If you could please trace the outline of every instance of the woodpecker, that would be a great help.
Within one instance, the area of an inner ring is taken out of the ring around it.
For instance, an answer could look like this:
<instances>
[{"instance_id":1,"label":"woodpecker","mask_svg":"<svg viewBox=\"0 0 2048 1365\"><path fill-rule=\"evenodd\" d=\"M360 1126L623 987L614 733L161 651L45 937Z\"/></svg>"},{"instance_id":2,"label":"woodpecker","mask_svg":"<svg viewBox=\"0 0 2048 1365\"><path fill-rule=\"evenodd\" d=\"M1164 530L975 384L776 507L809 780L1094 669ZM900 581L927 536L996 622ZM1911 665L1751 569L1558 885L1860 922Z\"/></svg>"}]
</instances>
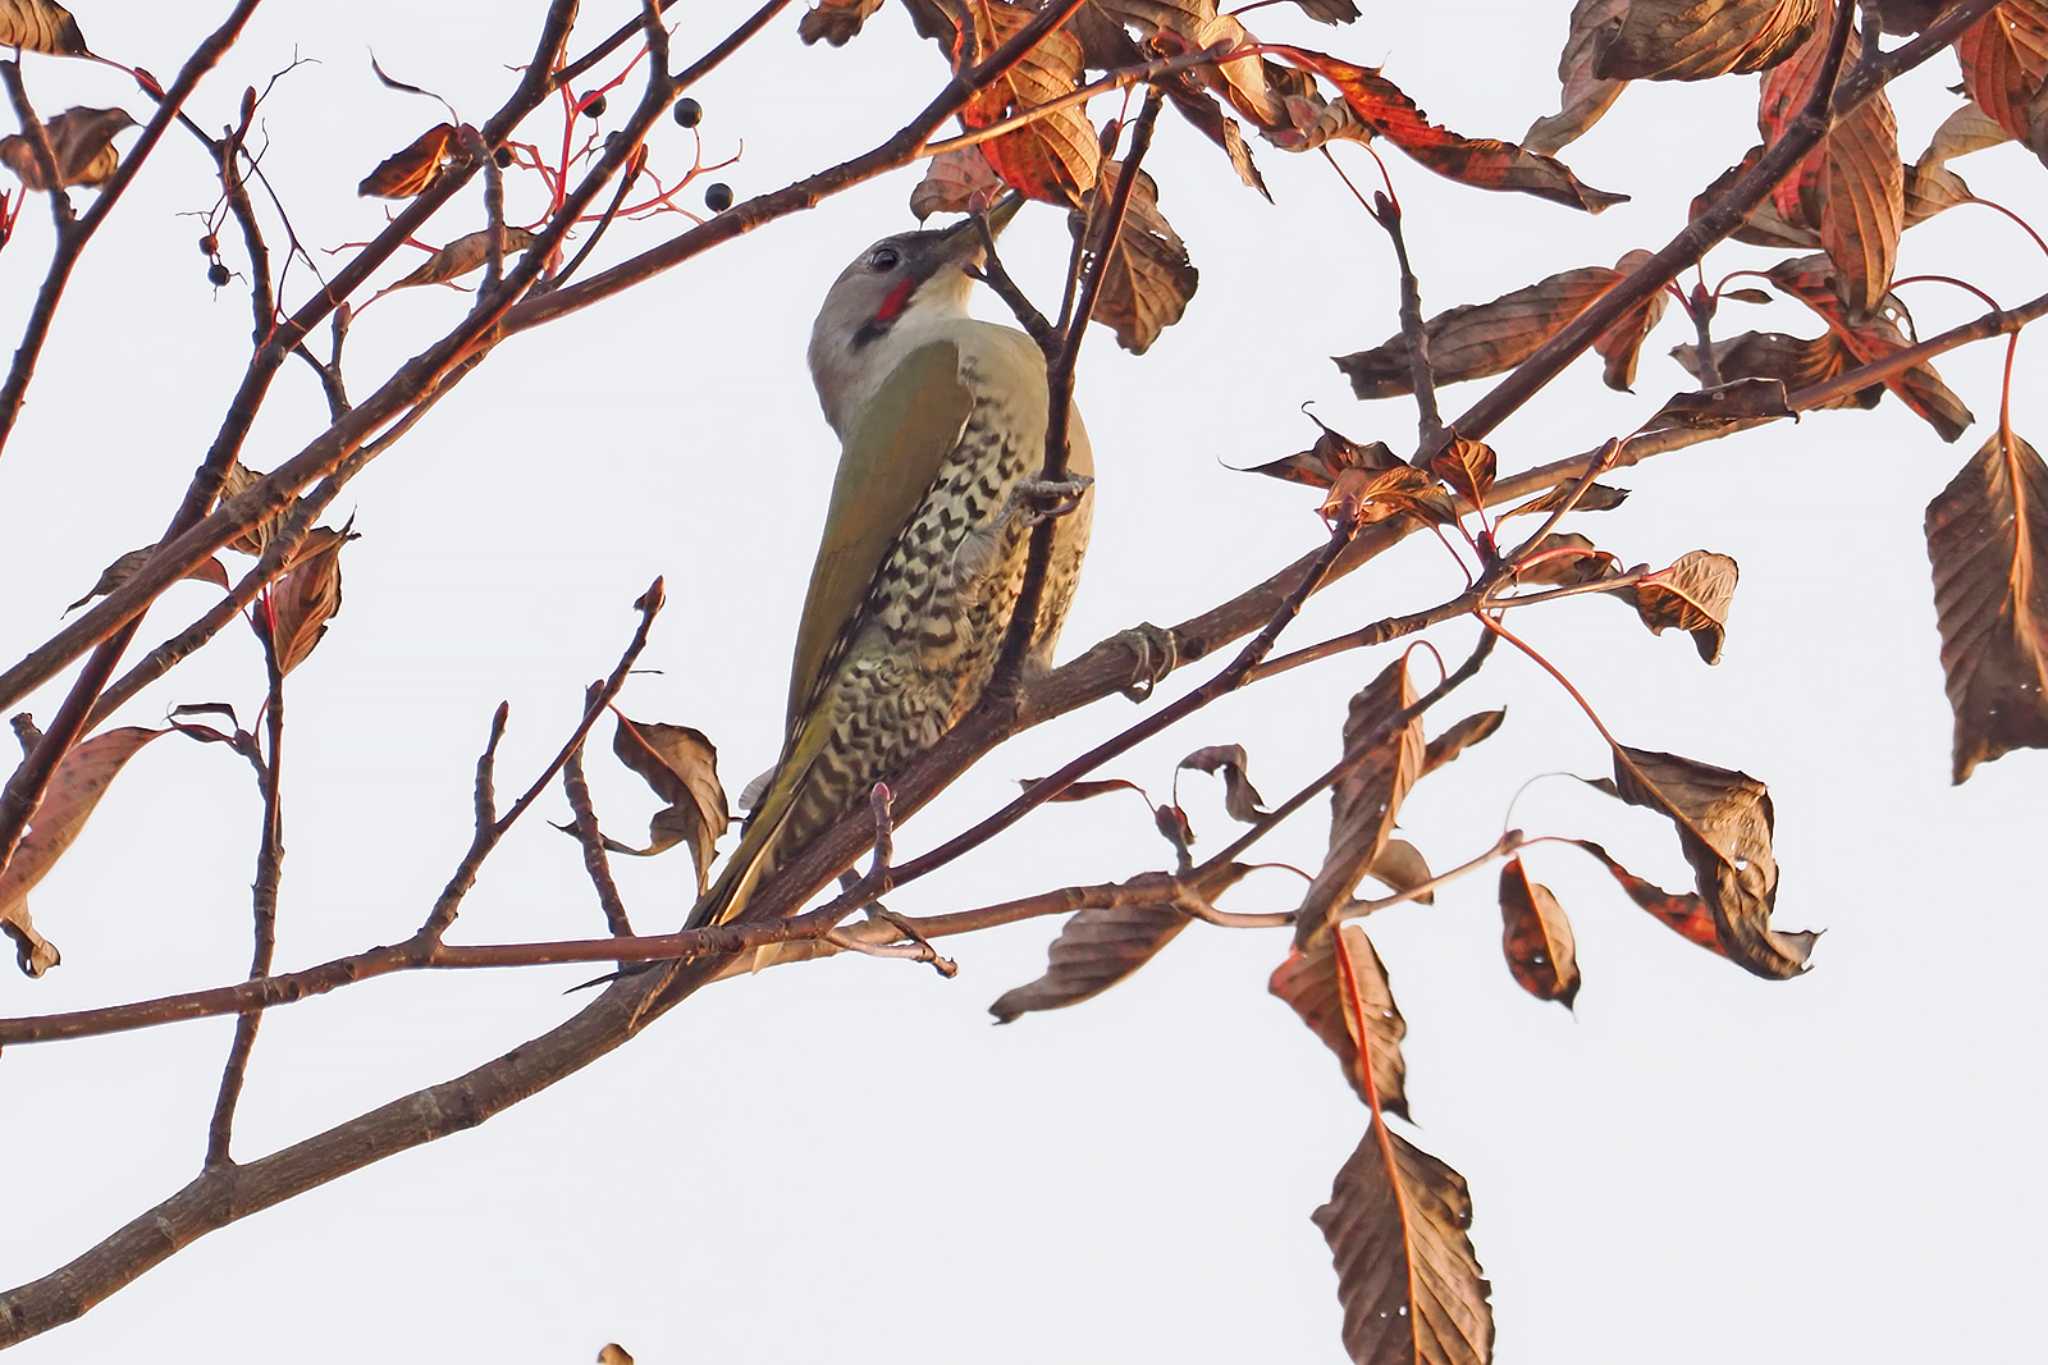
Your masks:
<instances>
[{"instance_id":1,"label":"woodpecker","mask_svg":"<svg viewBox=\"0 0 2048 1365\"><path fill-rule=\"evenodd\" d=\"M1077 411L1070 415L1069 479L1042 480L1049 397L1044 354L1024 332L971 318L966 307L984 244L973 218L952 227L886 236L861 253L832 284L813 327L807 358L824 416L843 446L797 635L781 756L753 807L743 839L688 919L691 927L728 922L741 912L761 878L867 799L870 790L934 746L978 702L992 675L1022 587L1032 527L1051 516L1060 519L1027 664L1046 665L1075 589L1092 516L1092 450ZM991 231L999 231L1021 202L1013 197L987 215Z\"/></svg>"}]
</instances>

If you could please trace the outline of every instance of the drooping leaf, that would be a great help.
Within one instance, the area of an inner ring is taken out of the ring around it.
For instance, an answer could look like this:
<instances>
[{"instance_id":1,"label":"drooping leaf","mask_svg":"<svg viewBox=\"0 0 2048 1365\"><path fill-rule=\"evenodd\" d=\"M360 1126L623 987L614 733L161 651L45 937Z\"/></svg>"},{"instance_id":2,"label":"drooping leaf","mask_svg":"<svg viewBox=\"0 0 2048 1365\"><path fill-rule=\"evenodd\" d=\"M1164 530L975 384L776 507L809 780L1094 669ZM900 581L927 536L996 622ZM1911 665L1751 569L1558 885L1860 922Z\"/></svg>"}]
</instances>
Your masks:
<instances>
[{"instance_id":1,"label":"drooping leaf","mask_svg":"<svg viewBox=\"0 0 2048 1365\"><path fill-rule=\"evenodd\" d=\"M1225 784L1225 809L1232 818L1248 823L1264 814L1263 799L1247 777L1248 758L1242 745L1219 745L1201 748L1186 756L1177 767L1219 775Z\"/></svg>"},{"instance_id":2,"label":"drooping leaf","mask_svg":"<svg viewBox=\"0 0 2048 1365\"><path fill-rule=\"evenodd\" d=\"M1571 15L1568 37L1558 64L1558 75L1562 88L1559 113L1536 119L1524 137L1524 145L1536 153L1554 154L1579 137L1605 114L1625 87L1627 81L1603 78L1593 73L1597 51L1617 33L1632 0L1577 0Z\"/></svg>"},{"instance_id":3,"label":"drooping leaf","mask_svg":"<svg viewBox=\"0 0 2048 1365\"><path fill-rule=\"evenodd\" d=\"M1876 312L1856 321L1848 317L1834 286L1834 270L1827 258L1810 256L1783 262L1765 272L1773 283L1820 315L1859 363L1873 363L1907 347L1909 343L1890 319ZM1922 363L1886 380L1886 386L1935 429L1944 441L1955 441L1974 421L1972 414L1942 381L1932 365Z\"/></svg>"},{"instance_id":4,"label":"drooping leaf","mask_svg":"<svg viewBox=\"0 0 2048 1365\"><path fill-rule=\"evenodd\" d=\"M1101 152L1097 135L1081 103L1062 107L1018 129L977 145L1003 181L1029 198L1076 206L1097 181ZM963 126L971 130L988 126L1022 110L1046 104L1080 86L1083 60L1080 40L1062 30L1046 34L1035 47L1005 73L971 97L959 113ZM1034 20L1034 10L1000 0L967 0L973 23L973 44L956 43L956 70L982 60Z\"/></svg>"},{"instance_id":5,"label":"drooping leaf","mask_svg":"<svg viewBox=\"0 0 2048 1365\"><path fill-rule=\"evenodd\" d=\"M2014 136L1973 101L1967 101L1947 116L1930 139L1929 145L1915 163L1915 169L1944 167L1950 160L2012 140Z\"/></svg>"},{"instance_id":6,"label":"drooping leaf","mask_svg":"<svg viewBox=\"0 0 2048 1365\"><path fill-rule=\"evenodd\" d=\"M679 843L688 843L696 871L698 896L704 892L715 845L730 821L725 795L716 772L716 747L699 731L686 726L634 721L614 710L617 720L612 749L624 764L641 777L666 805L652 817L648 847L636 849L605 839L607 849L632 856L653 856Z\"/></svg>"},{"instance_id":7,"label":"drooping leaf","mask_svg":"<svg viewBox=\"0 0 2048 1365\"><path fill-rule=\"evenodd\" d=\"M1367 875L1397 894L1409 894L1433 878L1425 857L1411 841L1390 837L1367 871ZM1426 890L1415 893L1412 898L1419 904L1429 905L1434 903L1434 892Z\"/></svg>"},{"instance_id":8,"label":"drooping leaf","mask_svg":"<svg viewBox=\"0 0 2048 1365\"><path fill-rule=\"evenodd\" d=\"M1459 757L1465 749L1484 741L1499 729L1505 718L1505 709L1496 709L1470 715L1454 723L1427 744L1419 776L1433 772Z\"/></svg>"},{"instance_id":9,"label":"drooping leaf","mask_svg":"<svg viewBox=\"0 0 2048 1365\"><path fill-rule=\"evenodd\" d=\"M1425 322L1425 334L1435 380L1442 385L1504 372L1522 361L1623 279L1629 257L1623 258L1624 268L1590 267L1562 272L1483 304L1457 306ZM1412 393L1412 368L1406 339L1398 334L1373 349L1333 358L1360 398L1390 397ZM1664 307L1660 294L1630 312L1605 331L1594 347L1607 359L1606 378L1610 386L1625 389L1634 376L1636 349Z\"/></svg>"},{"instance_id":10,"label":"drooping leaf","mask_svg":"<svg viewBox=\"0 0 2048 1365\"><path fill-rule=\"evenodd\" d=\"M1216 0L1093 0L1083 11L1093 10L1137 31L1152 49L1167 52L1207 50L1231 51L1253 43L1243 24L1233 16L1219 14ZM1312 81L1258 56L1251 56L1190 69L1192 80L1220 95L1278 145L1294 125L1287 108L1288 97L1312 92Z\"/></svg>"},{"instance_id":11,"label":"drooping leaf","mask_svg":"<svg viewBox=\"0 0 2048 1365\"><path fill-rule=\"evenodd\" d=\"M1429 469L1474 507L1482 507L1492 487L1497 473L1497 458L1494 451L1484 443L1466 438L1453 432L1452 438L1433 455L1429 464Z\"/></svg>"},{"instance_id":12,"label":"drooping leaf","mask_svg":"<svg viewBox=\"0 0 2048 1365\"><path fill-rule=\"evenodd\" d=\"M1529 879L1522 858L1515 857L1504 863L1498 889L1503 918L1503 951L1515 981L1538 1000L1555 1001L1570 1009L1581 983L1571 925L1550 889Z\"/></svg>"},{"instance_id":13,"label":"drooping leaf","mask_svg":"<svg viewBox=\"0 0 2048 1365\"><path fill-rule=\"evenodd\" d=\"M1462 183L1485 189L1518 191L1595 213L1629 198L1583 185L1569 169L1553 158L1501 140L1466 138L1432 123L1408 96L1375 70L1304 49L1269 46L1267 50L1326 79L1340 91L1352 113L1371 134L1383 137L1432 171Z\"/></svg>"},{"instance_id":14,"label":"drooping leaf","mask_svg":"<svg viewBox=\"0 0 2048 1365\"><path fill-rule=\"evenodd\" d=\"M2021 747L2048 748L2048 472L2035 448L2015 433L2001 427L1926 508L1925 530L1934 577L1941 660L1954 716L1953 781L1965 781L1978 764Z\"/></svg>"},{"instance_id":15,"label":"drooping leaf","mask_svg":"<svg viewBox=\"0 0 2048 1365\"><path fill-rule=\"evenodd\" d=\"M1198 285L1200 272L1191 263L1184 243L1158 209L1156 184L1150 175L1140 170L1114 247L1104 265L1092 319L1111 327L1123 349L1142 355L1165 328L1179 321ZM1085 233L1094 241L1097 205L1107 206L1121 172L1120 162L1105 162L1099 183L1085 195L1083 206L1068 213L1069 232L1079 239Z\"/></svg>"},{"instance_id":16,"label":"drooping leaf","mask_svg":"<svg viewBox=\"0 0 2048 1365\"><path fill-rule=\"evenodd\" d=\"M1348 1082L1366 1105L1405 1118L1409 1117L1401 1043L1407 1026L1392 995L1385 968L1363 927L1345 923L1336 934L1319 935L1305 946L1293 948L1269 978L1269 991L1292 1008L1303 1021L1335 1054Z\"/></svg>"},{"instance_id":17,"label":"drooping leaf","mask_svg":"<svg viewBox=\"0 0 2048 1365\"><path fill-rule=\"evenodd\" d=\"M1704 663L1717 664L1721 655L1727 615L1739 575L1738 562L1727 556L1696 549L1683 555L1669 567L1636 581L1633 591L1638 613L1654 635L1672 626L1690 633Z\"/></svg>"},{"instance_id":18,"label":"drooping leaf","mask_svg":"<svg viewBox=\"0 0 2048 1365\"><path fill-rule=\"evenodd\" d=\"M449 282L484 266L489 256L489 230L480 230L457 238L433 253L419 267L387 288L396 289ZM502 228L502 248L507 258L533 244L538 235L525 229L507 225Z\"/></svg>"},{"instance_id":19,"label":"drooping leaf","mask_svg":"<svg viewBox=\"0 0 2048 1365\"><path fill-rule=\"evenodd\" d=\"M45 121L44 127L61 187L99 186L112 177L119 166L119 153L111 138L136 123L126 109L73 107ZM4 163L30 191L48 189L33 146L26 135L14 134L0 139L0 163Z\"/></svg>"},{"instance_id":20,"label":"drooping leaf","mask_svg":"<svg viewBox=\"0 0 2048 1365\"><path fill-rule=\"evenodd\" d=\"M150 545L125 553L108 565L88 592L65 608L67 614L97 597L113 592L124 583L154 555L158 546ZM181 575L183 579L208 583L225 590L229 585L226 569L217 558L209 558Z\"/></svg>"},{"instance_id":21,"label":"drooping leaf","mask_svg":"<svg viewBox=\"0 0 2048 1365\"><path fill-rule=\"evenodd\" d=\"M1667 753L1615 746L1615 778L1591 784L1631 804L1658 811L1674 822L1683 855L1696 874L1696 889L1713 915L1720 944L1726 955L1756 975L1783 980L1803 973L1816 933L1783 932L1770 925L1779 877L1773 849L1774 812L1767 788L1751 776Z\"/></svg>"},{"instance_id":22,"label":"drooping leaf","mask_svg":"<svg viewBox=\"0 0 2048 1365\"><path fill-rule=\"evenodd\" d=\"M442 123L430 128L405 147L386 158L359 183L358 195L396 199L415 197L431 188L454 163L457 147L456 130L452 124Z\"/></svg>"},{"instance_id":23,"label":"drooping leaf","mask_svg":"<svg viewBox=\"0 0 2048 1365\"><path fill-rule=\"evenodd\" d=\"M2044 81L2048 81L2048 4L2042 0L2001 0L2000 4L1957 38L1954 46L1961 62L1964 92L2001 128L2048 160L2048 140L2043 139L2039 119Z\"/></svg>"},{"instance_id":24,"label":"drooping leaf","mask_svg":"<svg viewBox=\"0 0 2048 1365\"><path fill-rule=\"evenodd\" d=\"M1683 938L1720 956L1725 956L1712 911L1697 893L1674 894L1634 874L1607 853L1601 845L1587 840L1571 840L1579 847L1600 861L1634 902Z\"/></svg>"},{"instance_id":25,"label":"drooping leaf","mask_svg":"<svg viewBox=\"0 0 2048 1365\"><path fill-rule=\"evenodd\" d=\"M1468 1236L1473 1210L1465 1180L1447 1165L1412 1145L1375 1116L1359 1146L1336 1176L1330 1201L1312 1216L1333 1251L1344 1313L1343 1342L1353 1365L1489 1365L1494 1331L1489 1288Z\"/></svg>"},{"instance_id":26,"label":"drooping leaf","mask_svg":"<svg viewBox=\"0 0 2048 1365\"><path fill-rule=\"evenodd\" d=\"M1590 539L1579 533L1553 532L1532 548L1529 558L1517 572L1515 581L1524 586L1577 586L1617 576L1620 572L1616 556L1598 548Z\"/></svg>"},{"instance_id":27,"label":"drooping leaf","mask_svg":"<svg viewBox=\"0 0 2048 1365\"><path fill-rule=\"evenodd\" d=\"M1859 363L1833 331L1814 338L1800 338L1781 333L1749 332L1713 342L1717 369L1724 382L1755 378L1775 380L1790 392L1831 380ZM1867 409L1879 403L1885 390L1883 384L1875 384L1820 405L1824 408L1857 407ZM1673 348L1671 354L1696 379L1701 373L1697 345L1688 343Z\"/></svg>"},{"instance_id":28,"label":"drooping leaf","mask_svg":"<svg viewBox=\"0 0 2048 1365\"><path fill-rule=\"evenodd\" d=\"M811 45L822 40L835 47L842 46L859 33L867 20L882 7L884 0L820 0L799 21L799 37L804 44Z\"/></svg>"},{"instance_id":29,"label":"drooping leaf","mask_svg":"<svg viewBox=\"0 0 2048 1365\"><path fill-rule=\"evenodd\" d=\"M1620 24L1599 47L1594 62L1594 75L1611 79L1699 80L1729 74L1758 72L1786 60L1818 27L1824 8L1820 0L1632 0Z\"/></svg>"},{"instance_id":30,"label":"drooping leaf","mask_svg":"<svg viewBox=\"0 0 2048 1365\"><path fill-rule=\"evenodd\" d=\"M168 729L125 727L102 732L75 746L59 761L27 830L0 877L0 926L16 943L19 966L26 975L37 977L61 959L55 948L37 934L28 914L27 896L75 840L118 772L138 750Z\"/></svg>"},{"instance_id":31,"label":"drooping leaf","mask_svg":"<svg viewBox=\"0 0 2048 1365\"><path fill-rule=\"evenodd\" d=\"M75 18L65 7L50 0L0 0L0 47L17 48L54 55L89 56L89 51Z\"/></svg>"},{"instance_id":32,"label":"drooping leaf","mask_svg":"<svg viewBox=\"0 0 2048 1365\"><path fill-rule=\"evenodd\" d=\"M912 191L909 202L910 211L921 222L935 212L964 213L987 207L1002 193L1003 184L978 146L969 146L940 154L929 161L923 178Z\"/></svg>"},{"instance_id":33,"label":"drooping leaf","mask_svg":"<svg viewBox=\"0 0 2048 1365\"><path fill-rule=\"evenodd\" d=\"M348 529L314 528L307 533L289 569L269 588L267 612L260 603L250 617L259 637L271 636L271 617L275 618L274 644L280 672L288 674L308 657L326 633L331 619L339 611L342 597L340 551L347 542L358 537Z\"/></svg>"},{"instance_id":34,"label":"drooping leaf","mask_svg":"<svg viewBox=\"0 0 2048 1365\"><path fill-rule=\"evenodd\" d=\"M1189 916L1168 902L1119 907L1083 909L1071 916L1049 949L1047 972L1038 979L1004 993L988 1007L999 1023L1008 1023L1029 1012L1063 1007L1091 998L1133 974L1169 943L1191 921Z\"/></svg>"},{"instance_id":35,"label":"drooping leaf","mask_svg":"<svg viewBox=\"0 0 2048 1365\"><path fill-rule=\"evenodd\" d=\"M1224 111L1213 96L1201 88L1187 72L1181 72L1164 82L1161 87L1184 118L1224 151L1242 182L1272 202L1272 197L1255 163L1241 127L1236 120Z\"/></svg>"},{"instance_id":36,"label":"drooping leaf","mask_svg":"<svg viewBox=\"0 0 2048 1365\"><path fill-rule=\"evenodd\" d=\"M1343 752L1347 757L1364 752L1365 758L1337 782L1332 794L1332 823L1326 860L1304 896L1305 912L1296 927L1296 944L1305 944L1322 929L1327 911L1348 902L1360 880L1383 852L1402 801L1421 773L1425 747L1420 718L1398 719L1415 700L1405 658L1397 658L1351 699L1343 732Z\"/></svg>"}]
</instances>

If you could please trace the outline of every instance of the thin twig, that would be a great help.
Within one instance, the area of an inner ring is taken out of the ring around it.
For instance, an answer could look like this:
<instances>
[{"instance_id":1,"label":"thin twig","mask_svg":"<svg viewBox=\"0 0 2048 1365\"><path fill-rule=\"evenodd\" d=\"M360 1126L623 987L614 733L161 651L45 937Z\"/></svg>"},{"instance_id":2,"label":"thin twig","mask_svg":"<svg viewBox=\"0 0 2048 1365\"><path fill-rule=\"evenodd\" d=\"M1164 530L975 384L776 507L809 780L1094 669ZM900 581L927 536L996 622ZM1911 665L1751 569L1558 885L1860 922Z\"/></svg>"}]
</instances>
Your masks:
<instances>
[{"instance_id":1,"label":"thin twig","mask_svg":"<svg viewBox=\"0 0 2048 1365\"><path fill-rule=\"evenodd\" d=\"M581 846L583 859L611 933L616 936L631 936L634 930L611 870L607 850L583 769L584 744L579 744L565 760L562 773L565 794L572 812L572 823L569 827ZM586 713L594 706L601 706L604 682L592 682L586 693Z\"/></svg>"}]
</instances>

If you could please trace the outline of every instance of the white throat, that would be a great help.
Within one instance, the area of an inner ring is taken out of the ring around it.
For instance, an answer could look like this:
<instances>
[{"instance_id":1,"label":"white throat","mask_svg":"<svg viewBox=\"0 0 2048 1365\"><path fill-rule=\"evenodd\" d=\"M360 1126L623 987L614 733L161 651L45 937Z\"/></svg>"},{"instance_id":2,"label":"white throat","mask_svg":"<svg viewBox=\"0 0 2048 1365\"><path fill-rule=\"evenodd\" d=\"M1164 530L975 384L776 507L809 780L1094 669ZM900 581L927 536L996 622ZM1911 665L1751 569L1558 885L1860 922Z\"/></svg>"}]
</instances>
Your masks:
<instances>
[{"instance_id":1,"label":"white throat","mask_svg":"<svg viewBox=\"0 0 2048 1365\"><path fill-rule=\"evenodd\" d=\"M856 418L897 365L941 328L967 318L968 279L956 271L959 288L949 288L951 280L935 279L922 286L900 316L886 330L857 346L853 341L869 318L842 316L830 298L815 322L808 350L809 365L825 419L844 442Z\"/></svg>"}]
</instances>

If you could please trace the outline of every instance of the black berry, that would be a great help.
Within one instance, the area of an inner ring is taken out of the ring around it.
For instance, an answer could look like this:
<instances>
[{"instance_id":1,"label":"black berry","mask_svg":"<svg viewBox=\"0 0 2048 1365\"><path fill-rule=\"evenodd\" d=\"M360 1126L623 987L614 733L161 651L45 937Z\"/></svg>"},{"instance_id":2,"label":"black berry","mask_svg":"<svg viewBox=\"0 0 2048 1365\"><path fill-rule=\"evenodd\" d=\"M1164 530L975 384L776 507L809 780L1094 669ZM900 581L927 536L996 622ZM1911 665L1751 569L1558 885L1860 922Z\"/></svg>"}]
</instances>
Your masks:
<instances>
[{"instance_id":1,"label":"black berry","mask_svg":"<svg viewBox=\"0 0 2048 1365\"><path fill-rule=\"evenodd\" d=\"M686 97L677 101L673 108L673 116L676 123L683 128L694 128L702 119L702 106L694 99Z\"/></svg>"},{"instance_id":2,"label":"black berry","mask_svg":"<svg viewBox=\"0 0 2048 1365\"><path fill-rule=\"evenodd\" d=\"M734 197L731 187L723 182L715 182L705 190L705 204L714 213L722 212L731 207Z\"/></svg>"},{"instance_id":3,"label":"black berry","mask_svg":"<svg viewBox=\"0 0 2048 1365\"><path fill-rule=\"evenodd\" d=\"M507 147L501 147L495 150L493 157L495 163L500 169L512 167L514 159L512 151Z\"/></svg>"},{"instance_id":4,"label":"black berry","mask_svg":"<svg viewBox=\"0 0 2048 1365\"><path fill-rule=\"evenodd\" d=\"M218 254L218 241L216 236L210 233L199 239L199 248L204 255L211 257Z\"/></svg>"},{"instance_id":5,"label":"black berry","mask_svg":"<svg viewBox=\"0 0 2048 1365\"><path fill-rule=\"evenodd\" d=\"M583 111L586 116L593 119L601 118L606 111L607 103L605 96L599 95L583 106Z\"/></svg>"},{"instance_id":6,"label":"black berry","mask_svg":"<svg viewBox=\"0 0 2048 1365\"><path fill-rule=\"evenodd\" d=\"M227 285L231 277L230 272L226 266L218 261L210 266L207 276L212 285L217 288Z\"/></svg>"}]
</instances>

